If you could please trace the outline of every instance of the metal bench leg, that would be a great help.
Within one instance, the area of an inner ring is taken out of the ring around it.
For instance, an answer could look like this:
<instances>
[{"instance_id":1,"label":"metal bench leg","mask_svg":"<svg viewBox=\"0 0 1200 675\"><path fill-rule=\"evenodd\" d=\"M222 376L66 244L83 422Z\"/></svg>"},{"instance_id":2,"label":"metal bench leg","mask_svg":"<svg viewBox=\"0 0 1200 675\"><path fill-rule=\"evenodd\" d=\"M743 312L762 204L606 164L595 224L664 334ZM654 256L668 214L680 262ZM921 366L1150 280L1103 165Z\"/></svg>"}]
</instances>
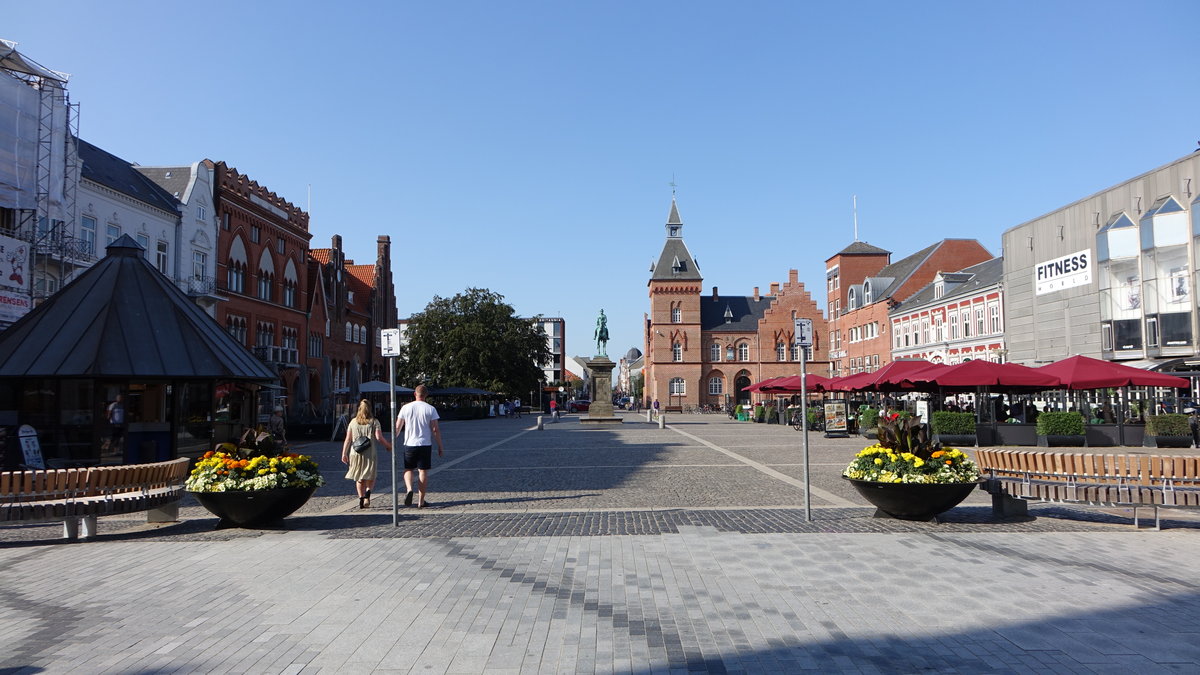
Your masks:
<instances>
[{"instance_id":1,"label":"metal bench leg","mask_svg":"<svg viewBox=\"0 0 1200 675\"><path fill-rule=\"evenodd\" d=\"M68 518L63 521L64 531L64 538L71 540L78 539L79 531L79 518Z\"/></svg>"},{"instance_id":2,"label":"metal bench leg","mask_svg":"<svg viewBox=\"0 0 1200 675\"><path fill-rule=\"evenodd\" d=\"M179 501L175 501L147 511L147 523L162 523L177 522L179 519Z\"/></svg>"},{"instance_id":3,"label":"metal bench leg","mask_svg":"<svg viewBox=\"0 0 1200 675\"><path fill-rule=\"evenodd\" d=\"M97 530L97 517L93 515L81 517L82 527L82 538L91 538L96 536Z\"/></svg>"}]
</instances>

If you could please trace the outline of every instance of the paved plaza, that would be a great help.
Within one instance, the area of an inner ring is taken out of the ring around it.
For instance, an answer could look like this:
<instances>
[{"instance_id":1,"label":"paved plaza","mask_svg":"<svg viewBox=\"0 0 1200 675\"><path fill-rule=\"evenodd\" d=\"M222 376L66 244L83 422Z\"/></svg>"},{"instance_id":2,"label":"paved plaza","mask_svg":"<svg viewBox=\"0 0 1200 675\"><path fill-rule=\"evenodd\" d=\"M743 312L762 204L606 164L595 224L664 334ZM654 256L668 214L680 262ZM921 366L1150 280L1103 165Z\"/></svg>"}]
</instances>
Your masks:
<instances>
[{"instance_id":1,"label":"paved plaza","mask_svg":"<svg viewBox=\"0 0 1200 675\"><path fill-rule=\"evenodd\" d=\"M99 536L92 541L62 542L60 524L0 528L0 673L76 672L405 673L995 672L1200 672L1200 606L1195 571L1200 552L1200 520L1190 512L1166 512L1163 531L1135 530L1127 511L1045 505L1031 506L1029 518L994 521L988 496L979 492L936 524L880 520L838 475L864 441L811 435L812 521L805 519L801 434L788 427L734 422L717 415L675 416L665 430L627 412L623 426L589 427L570 416L537 431L535 417L444 423L447 457L434 460L428 509L401 508L399 525L393 527L389 475L382 473L371 510L360 510L339 461L340 444L310 439L301 448L319 459L328 482L301 511L268 530L215 529L216 520L188 498L177 524L154 527L128 517L101 519Z\"/></svg>"}]
</instances>

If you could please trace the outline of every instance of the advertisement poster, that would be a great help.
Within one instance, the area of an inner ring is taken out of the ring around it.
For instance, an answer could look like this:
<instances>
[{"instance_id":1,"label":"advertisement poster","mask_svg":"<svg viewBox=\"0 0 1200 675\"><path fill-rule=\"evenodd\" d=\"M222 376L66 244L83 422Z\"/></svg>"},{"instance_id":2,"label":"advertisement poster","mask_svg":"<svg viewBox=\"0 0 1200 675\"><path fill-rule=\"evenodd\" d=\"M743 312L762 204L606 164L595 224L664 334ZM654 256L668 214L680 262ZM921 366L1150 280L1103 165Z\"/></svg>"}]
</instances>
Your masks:
<instances>
[{"instance_id":1,"label":"advertisement poster","mask_svg":"<svg viewBox=\"0 0 1200 675\"><path fill-rule=\"evenodd\" d=\"M827 433L846 433L848 430L848 410L846 401L825 401L824 406L825 429Z\"/></svg>"},{"instance_id":2,"label":"advertisement poster","mask_svg":"<svg viewBox=\"0 0 1200 675\"><path fill-rule=\"evenodd\" d=\"M10 237L0 235L0 288L18 291L25 291L29 288L26 279L26 267L29 251L27 243Z\"/></svg>"},{"instance_id":3,"label":"advertisement poster","mask_svg":"<svg viewBox=\"0 0 1200 675\"><path fill-rule=\"evenodd\" d=\"M11 323L16 321L30 311L32 305L28 293L10 291L6 289L0 289L0 322L6 322Z\"/></svg>"}]
</instances>

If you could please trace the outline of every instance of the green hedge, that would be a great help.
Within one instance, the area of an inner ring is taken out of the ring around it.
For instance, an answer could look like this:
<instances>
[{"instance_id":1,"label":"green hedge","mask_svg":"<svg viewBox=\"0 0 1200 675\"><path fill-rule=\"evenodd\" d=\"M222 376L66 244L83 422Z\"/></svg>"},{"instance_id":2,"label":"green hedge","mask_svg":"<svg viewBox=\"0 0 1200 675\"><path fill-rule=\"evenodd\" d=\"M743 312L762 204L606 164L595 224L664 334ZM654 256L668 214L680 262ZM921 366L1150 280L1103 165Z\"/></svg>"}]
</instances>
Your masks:
<instances>
[{"instance_id":1,"label":"green hedge","mask_svg":"<svg viewBox=\"0 0 1200 675\"><path fill-rule=\"evenodd\" d=\"M1039 414L1037 421L1037 434L1047 436L1084 435L1084 422L1082 417L1078 412L1070 411L1060 412L1043 412Z\"/></svg>"},{"instance_id":2,"label":"green hedge","mask_svg":"<svg viewBox=\"0 0 1200 675\"><path fill-rule=\"evenodd\" d=\"M1158 436L1190 436L1191 432L1188 416L1180 413L1167 413L1148 417L1146 421L1146 434Z\"/></svg>"},{"instance_id":3,"label":"green hedge","mask_svg":"<svg viewBox=\"0 0 1200 675\"><path fill-rule=\"evenodd\" d=\"M932 414L932 429L934 433L953 435L976 435L976 421L973 413L967 412L937 411Z\"/></svg>"},{"instance_id":4,"label":"green hedge","mask_svg":"<svg viewBox=\"0 0 1200 675\"><path fill-rule=\"evenodd\" d=\"M877 427L880 410L876 408L866 407L860 409L859 429L869 429Z\"/></svg>"}]
</instances>

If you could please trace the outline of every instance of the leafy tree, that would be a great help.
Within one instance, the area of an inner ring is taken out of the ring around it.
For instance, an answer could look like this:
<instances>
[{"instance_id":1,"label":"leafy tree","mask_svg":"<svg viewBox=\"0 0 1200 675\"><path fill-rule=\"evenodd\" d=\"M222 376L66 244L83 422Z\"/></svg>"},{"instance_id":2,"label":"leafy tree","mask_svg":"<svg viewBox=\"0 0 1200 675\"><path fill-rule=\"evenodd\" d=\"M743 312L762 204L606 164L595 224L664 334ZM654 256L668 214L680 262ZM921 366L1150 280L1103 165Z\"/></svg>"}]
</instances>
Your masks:
<instances>
[{"instance_id":1,"label":"leafy tree","mask_svg":"<svg viewBox=\"0 0 1200 675\"><path fill-rule=\"evenodd\" d=\"M411 316L406 332L407 342L397 362L398 380L412 386L422 383L440 387L455 386L480 388L506 394L529 392L537 387L544 374L540 365L551 358L545 332L540 328L541 317L523 318L516 316L513 307L503 301L503 296L486 289L470 288L450 298L435 296L423 311Z\"/></svg>"}]
</instances>

